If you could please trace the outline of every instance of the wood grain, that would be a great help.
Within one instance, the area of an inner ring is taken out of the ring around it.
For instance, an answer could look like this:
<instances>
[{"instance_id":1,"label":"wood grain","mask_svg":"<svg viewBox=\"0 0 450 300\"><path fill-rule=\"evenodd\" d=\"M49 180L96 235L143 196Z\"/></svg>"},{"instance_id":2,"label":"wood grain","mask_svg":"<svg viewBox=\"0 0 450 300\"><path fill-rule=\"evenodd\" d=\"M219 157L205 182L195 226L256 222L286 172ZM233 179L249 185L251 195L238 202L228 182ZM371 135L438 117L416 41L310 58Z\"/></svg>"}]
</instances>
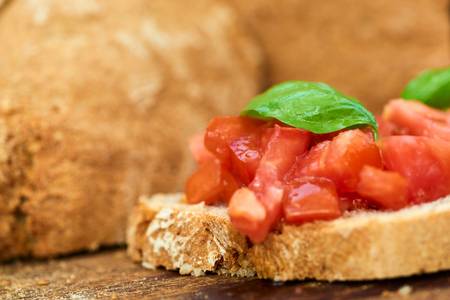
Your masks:
<instances>
[{"instance_id":1,"label":"wood grain","mask_svg":"<svg viewBox=\"0 0 450 300\"><path fill-rule=\"evenodd\" d=\"M176 273L161 270L151 271L133 263L126 257L124 249L114 249L95 254L85 254L45 261L18 261L0 266L0 299L169 299L290 299L396 299L400 298L411 299L450 299L450 272L444 272L431 275L385 281L346 283L338 283L296 282L281 284L255 279L241 279L211 275L203 277L180 276ZM407 290L406 285L413 289L407 296L401 296L400 289Z\"/></svg>"}]
</instances>

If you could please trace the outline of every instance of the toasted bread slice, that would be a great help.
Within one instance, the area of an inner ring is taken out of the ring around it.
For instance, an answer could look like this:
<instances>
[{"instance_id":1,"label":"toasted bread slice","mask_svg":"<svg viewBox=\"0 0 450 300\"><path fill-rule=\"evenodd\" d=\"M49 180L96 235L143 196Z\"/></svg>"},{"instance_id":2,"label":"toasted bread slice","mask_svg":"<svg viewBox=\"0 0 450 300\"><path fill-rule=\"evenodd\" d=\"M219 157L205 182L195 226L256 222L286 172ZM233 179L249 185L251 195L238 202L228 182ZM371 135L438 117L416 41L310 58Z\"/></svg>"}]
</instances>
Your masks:
<instances>
[{"instance_id":1,"label":"toasted bread slice","mask_svg":"<svg viewBox=\"0 0 450 300\"><path fill-rule=\"evenodd\" d=\"M253 245L233 228L225 207L183 204L183 194L158 195L148 198L141 198L130 220L128 231L128 252L134 260L142 262L144 267L153 268L160 266L172 270L179 270L180 274L202 275L206 272L239 276L255 276L281 281L311 278L321 280L361 280L390 278L450 269L450 196L438 200L427 204L419 205L393 212L359 212L348 214L336 220L308 223L300 226L282 225L278 232L271 233L264 243Z\"/></svg>"}]
</instances>

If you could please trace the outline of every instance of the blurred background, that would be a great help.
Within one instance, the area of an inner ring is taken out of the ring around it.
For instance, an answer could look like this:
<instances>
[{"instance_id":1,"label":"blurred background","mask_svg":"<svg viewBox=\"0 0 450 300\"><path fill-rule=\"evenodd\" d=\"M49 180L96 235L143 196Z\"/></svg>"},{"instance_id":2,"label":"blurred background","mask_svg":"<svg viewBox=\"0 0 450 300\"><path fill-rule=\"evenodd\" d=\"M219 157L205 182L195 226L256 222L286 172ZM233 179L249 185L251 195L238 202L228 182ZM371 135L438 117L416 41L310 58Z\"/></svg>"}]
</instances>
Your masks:
<instances>
[{"instance_id":1,"label":"blurred background","mask_svg":"<svg viewBox=\"0 0 450 300\"><path fill-rule=\"evenodd\" d=\"M140 195L183 190L184 181L194 166L187 147L188 137L202 130L211 116L237 113L249 99L274 83L294 79L326 82L341 91L360 100L375 112L380 112L383 103L398 96L408 80L424 69L449 65L449 4L447 0L277 0L170 0L0 0L0 191L0 258L32 255L45 257L124 242L127 215Z\"/></svg>"}]
</instances>

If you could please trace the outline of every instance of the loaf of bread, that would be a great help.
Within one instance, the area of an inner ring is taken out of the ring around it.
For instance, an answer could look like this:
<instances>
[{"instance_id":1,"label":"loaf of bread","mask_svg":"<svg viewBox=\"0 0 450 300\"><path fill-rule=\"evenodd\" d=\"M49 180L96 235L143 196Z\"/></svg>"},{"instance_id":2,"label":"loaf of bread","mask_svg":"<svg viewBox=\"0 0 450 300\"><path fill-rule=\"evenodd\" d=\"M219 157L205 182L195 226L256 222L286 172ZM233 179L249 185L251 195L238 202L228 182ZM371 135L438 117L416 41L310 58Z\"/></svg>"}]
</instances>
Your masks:
<instances>
[{"instance_id":1,"label":"loaf of bread","mask_svg":"<svg viewBox=\"0 0 450 300\"><path fill-rule=\"evenodd\" d=\"M362 100L372 111L379 111L386 100L398 97L406 83L419 72L426 68L450 65L450 36L447 0L398 0L394 1L384 0L329 0L321 1L299 0L258 0L248 1L232 0L234 4L255 33L260 39L268 55L271 81L276 82L295 79L325 82L348 94Z\"/></svg>"},{"instance_id":2,"label":"loaf of bread","mask_svg":"<svg viewBox=\"0 0 450 300\"><path fill-rule=\"evenodd\" d=\"M226 2L207 0L182 1L146 0L44 0L40 1L7 1L0 8L0 260L20 256L46 257L124 242L127 215L139 194L179 190L192 167L186 144L189 136L202 128L212 115L237 112L247 100L260 90L263 78L263 57L259 46L247 32L234 11Z\"/></svg>"},{"instance_id":3,"label":"loaf of bread","mask_svg":"<svg viewBox=\"0 0 450 300\"><path fill-rule=\"evenodd\" d=\"M315 279L331 281L354 280L383 279L450 269L450 195L430 203L414 206L393 212L355 212L332 221L321 221L303 224L299 226L283 224L262 243L253 245L233 227L228 215L226 207L207 206L203 204L191 205L183 203L183 194L163 194L148 198L142 197L132 216L128 231L128 253L134 260L151 269L161 266L167 269L178 271L182 274L203 275L208 272L244 277L256 276L277 281Z\"/></svg>"}]
</instances>

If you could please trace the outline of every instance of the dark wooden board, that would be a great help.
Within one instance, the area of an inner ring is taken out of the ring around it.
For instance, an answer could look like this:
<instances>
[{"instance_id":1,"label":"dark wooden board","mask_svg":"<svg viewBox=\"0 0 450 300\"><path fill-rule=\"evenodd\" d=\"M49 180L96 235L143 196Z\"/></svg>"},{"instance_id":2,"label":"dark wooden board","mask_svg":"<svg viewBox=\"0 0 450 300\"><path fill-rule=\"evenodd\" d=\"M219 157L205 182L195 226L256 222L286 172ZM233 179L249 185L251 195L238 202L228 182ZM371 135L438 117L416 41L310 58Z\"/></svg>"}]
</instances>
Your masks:
<instances>
[{"instance_id":1,"label":"dark wooden board","mask_svg":"<svg viewBox=\"0 0 450 300\"><path fill-rule=\"evenodd\" d=\"M28 261L16 262L0 265L0 299L144 299L160 299L171 298L194 299L353 299L450 299L450 272L445 272L402 279L370 282L340 283L295 282L279 284L257 279L241 279L212 275L200 277L181 276L174 272L160 270L156 271L147 270L129 260L122 248L94 254L86 254L45 261ZM408 289L412 288L411 294L405 295L398 291Z\"/></svg>"}]
</instances>

